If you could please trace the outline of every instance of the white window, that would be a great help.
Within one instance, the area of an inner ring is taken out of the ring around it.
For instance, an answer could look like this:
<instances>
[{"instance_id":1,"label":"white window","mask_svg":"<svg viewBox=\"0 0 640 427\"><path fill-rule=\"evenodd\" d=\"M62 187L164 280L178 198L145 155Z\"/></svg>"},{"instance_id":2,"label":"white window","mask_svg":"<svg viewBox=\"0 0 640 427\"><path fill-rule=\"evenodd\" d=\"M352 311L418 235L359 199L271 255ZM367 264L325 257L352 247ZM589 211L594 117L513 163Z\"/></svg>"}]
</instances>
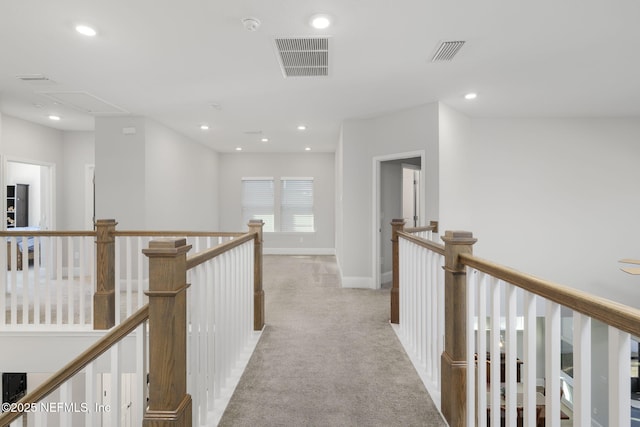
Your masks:
<instances>
[{"instance_id":1,"label":"white window","mask_svg":"<svg viewBox=\"0 0 640 427\"><path fill-rule=\"evenodd\" d=\"M313 178L281 178L280 209L280 231L285 232L314 232L313 191Z\"/></svg>"},{"instance_id":2,"label":"white window","mask_svg":"<svg viewBox=\"0 0 640 427\"><path fill-rule=\"evenodd\" d=\"M263 231L268 232L275 231L274 193L274 182L273 178L242 178L242 207L243 223L247 224L251 219L255 219L264 221Z\"/></svg>"}]
</instances>

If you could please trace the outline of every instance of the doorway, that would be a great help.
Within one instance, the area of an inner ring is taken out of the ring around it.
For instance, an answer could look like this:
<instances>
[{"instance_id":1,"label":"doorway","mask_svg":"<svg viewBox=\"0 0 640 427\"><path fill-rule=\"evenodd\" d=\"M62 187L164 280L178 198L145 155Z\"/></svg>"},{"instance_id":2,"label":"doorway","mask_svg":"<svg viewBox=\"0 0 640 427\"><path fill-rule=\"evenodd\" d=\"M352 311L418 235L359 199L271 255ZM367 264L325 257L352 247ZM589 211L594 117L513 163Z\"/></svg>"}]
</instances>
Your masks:
<instances>
[{"instance_id":1,"label":"doorway","mask_svg":"<svg viewBox=\"0 0 640 427\"><path fill-rule=\"evenodd\" d=\"M26 220L19 225L33 229L48 230L55 229L54 192L54 185L55 165L18 160L7 159L5 165L4 184L4 217L8 219L7 209L9 186L15 186L19 184L26 189L25 205L28 206ZM10 225L6 220L4 225L5 229Z\"/></svg>"},{"instance_id":2,"label":"doorway","mask_svg":"<svg viewBox=\"0 0 640 427\"><path fill-rule=\"evenodd\" d=\"M379 288L390 285L392 274L391 220L398 218L405 218L407 227L424 225L424 198L421 190L424 186L424 176L421 172L422 165L425 164L424 151L392 155L374 158L374 178L373 213L374 220L373 253L372 258L374 287Z\"/></svg>"}]
</instances>

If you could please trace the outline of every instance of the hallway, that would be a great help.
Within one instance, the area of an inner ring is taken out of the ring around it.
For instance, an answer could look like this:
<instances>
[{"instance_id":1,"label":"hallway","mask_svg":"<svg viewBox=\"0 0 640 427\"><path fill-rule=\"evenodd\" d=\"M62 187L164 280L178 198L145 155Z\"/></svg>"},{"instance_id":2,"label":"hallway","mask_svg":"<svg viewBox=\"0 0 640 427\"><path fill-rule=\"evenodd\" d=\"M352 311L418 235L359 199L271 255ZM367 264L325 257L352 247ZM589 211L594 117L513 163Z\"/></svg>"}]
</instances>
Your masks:
<instances>
[{"instance_id":1,"label":"hallway","mask_svg":"<svg viewBox=\"0 0 640 427\"><path fill-rule=\"evenodd\" d=\"M264 256L264 286L266 297L266 328L219 425L227 426L446 426L389 324L389 290L341 289L335 256Z\"/></svg>"}]
</instances>

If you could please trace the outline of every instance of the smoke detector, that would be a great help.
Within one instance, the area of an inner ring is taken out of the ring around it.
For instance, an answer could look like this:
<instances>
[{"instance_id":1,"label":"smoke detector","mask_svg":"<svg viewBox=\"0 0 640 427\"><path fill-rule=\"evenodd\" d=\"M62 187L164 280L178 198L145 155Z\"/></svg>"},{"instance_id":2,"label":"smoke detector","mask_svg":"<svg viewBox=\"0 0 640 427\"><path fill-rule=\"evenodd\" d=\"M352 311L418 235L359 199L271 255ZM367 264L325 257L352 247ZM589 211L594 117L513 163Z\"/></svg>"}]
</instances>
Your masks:
<instances>
[{"instance_id":1,"label":"smoke detector","mask_svg":"<svg viewBox=\"0 0 640 427\"><path fill-rule=\"evenodd\" d=\"M248 31L253 32L257 31L261 24L259 20L255 18L249 17L250 18L246 18L242 19L242 21L244 28Z\"/></svg>"}]
</instances>

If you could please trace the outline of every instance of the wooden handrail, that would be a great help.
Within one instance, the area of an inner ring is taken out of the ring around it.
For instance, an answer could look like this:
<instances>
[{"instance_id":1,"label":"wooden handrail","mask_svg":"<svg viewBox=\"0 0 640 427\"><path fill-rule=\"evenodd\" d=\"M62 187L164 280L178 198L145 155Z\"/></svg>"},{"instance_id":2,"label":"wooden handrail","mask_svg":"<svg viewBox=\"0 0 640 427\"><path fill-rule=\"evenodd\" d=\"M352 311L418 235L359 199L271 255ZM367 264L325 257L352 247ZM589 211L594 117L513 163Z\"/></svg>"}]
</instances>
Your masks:
<instances>
[{"instance_id":1,"label":"wooden handrail","mask_svg":"<svg viewBox=\"0 0 640 427\"><path fill-rule=\"evenodd\" d=\"M217 246L188 257L186 261L186 266L187 270L191 269L213 258L246 242L250 240L255 239L256 233L245 233L241 237L228 241Z\"/></svg>"},{"instance_id":2,"label":"wooden handrail","mask_svg":"<svg viewBox=\"0 0 640 427\"><path fill-rule=\"evenodd\" d=\"M441 255L445 255L445 250L444 245L421 238L413 235L405 231L398 231L398 235L405 239L410 241L420 246L428 249Z\"/></svg>"},{"instance_id":3,"label":"wooden handrail","mask_svg":"<svg viewBox=\"0 0 640 427\"><path fill-rule=\"evenodd\" d=\"M636 337L640 337L640 310L600 297L582 292L569 287L545 280L536 277L483 259L469 254L460 254L460 263L519 287L523 289L598 320L604 323L615 327Z\"/></svg>"},{"instance_id":4,"label":"wooden handrail","mask_svg":"<svg viewBox=\"0 0 640 427\"><path fill-rule=\"evenodd\" d=\"M85 351L54 374L46 381L22 398L18 403L35 403L41 400L50 394L90 363L95 360L104 353L116 343L128 335L149 317L149 305L147 304L141 308L95 343ZM23 414L19 412L7 412L0 415L0 425L4 426L8 425Z\"/></svg>"},{"instance_id":5,"label":"wooden handrail","mask_svg":"<svg viewBox=\"0 0 640 427\"><path fill-rule=\"evenodd\" d=\"M153 231L121 230L123 231L118 230L112 235L123 237L123 236L144 237L236 237L244 235L244 232L222 232L188 231Z\"/></svg>"},{"instance_id":6,"label":"wooden handrail","mask_svg":"<svg viewBox=\"0 0 640 427\"><path fill-rule=\"evenodd\" d=\"M96 237L96 232L91 230L77 231L64 231L42 230L20 230L10 231L6 231L0 231L0 237L23 237L21 236L36 237L40 236L43 237L51 237L56 236L61 237L65 237L69 236L74 237Z\"/></svg>"}]
</instances>

